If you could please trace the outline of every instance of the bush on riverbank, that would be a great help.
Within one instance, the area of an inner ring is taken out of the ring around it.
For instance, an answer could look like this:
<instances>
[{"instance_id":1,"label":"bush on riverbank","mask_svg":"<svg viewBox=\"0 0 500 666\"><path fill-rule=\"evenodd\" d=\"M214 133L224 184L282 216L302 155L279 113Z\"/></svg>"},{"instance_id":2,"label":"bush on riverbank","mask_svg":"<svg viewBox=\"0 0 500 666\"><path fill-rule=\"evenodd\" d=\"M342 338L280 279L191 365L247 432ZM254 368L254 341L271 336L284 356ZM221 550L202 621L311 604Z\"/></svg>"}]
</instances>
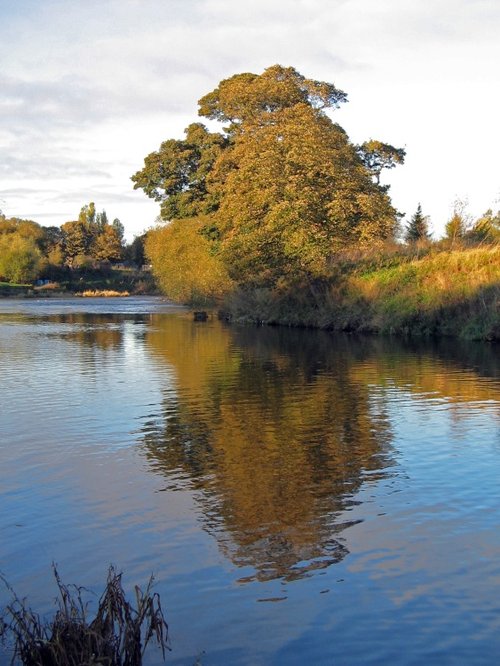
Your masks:
<instances>
[{"instance_id":1,"label":"bush on riverbank","mask_svg":"<svg viewBox=\"0 0 500 666\"><path fill-rule=\"evenodd\" d=\"M278 289L240 290L228 296L223 308L228 317L236 321L248 321L349 331L433 336L444 335L475 339L500 340L500 245L450 251L428 245L415 250L401 249L370 255L337 257L335 273L330 281L304 283L282 290Z\"/></svg>"}]
</instances>

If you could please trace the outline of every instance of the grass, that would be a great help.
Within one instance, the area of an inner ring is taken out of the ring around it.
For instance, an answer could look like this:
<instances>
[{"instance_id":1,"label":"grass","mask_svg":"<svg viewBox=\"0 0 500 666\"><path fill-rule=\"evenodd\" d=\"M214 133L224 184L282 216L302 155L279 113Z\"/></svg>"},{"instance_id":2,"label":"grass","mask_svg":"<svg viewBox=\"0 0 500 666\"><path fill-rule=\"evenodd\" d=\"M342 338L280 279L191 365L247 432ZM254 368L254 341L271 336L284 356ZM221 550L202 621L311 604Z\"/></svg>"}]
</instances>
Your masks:
<instances>
[{"instance_id":1,"label":"grass","mask_svg":"<svg viewBox=\"0 0 500 666\"><path fill-rule=\"evenodd\" d=\"M452 250L430 245L416 249L397 248L379 253L336 256L330 280L304 283L289 290L241 290L229 296L223 308L233 320L350 331L427 336L448 336L496 341L500 339L500 245L494 245Z\"/></svg>"},{"instance_id":2,"label":"grass","mask_svg":"<svg viewBox=\"0 0 500 666\"><path fill-rule=\"evenodd\" d=\"M11 283L0 281L0 297L14 297L25 294L28 290L32 289L32 286L28 284L21 284Z\"/></svg>"},{"instance_id":3,"label":"grass","mask_svg":"<svg viewBox=\"0 0 500 666\"><path fill-rule=\"evenodd\" d=\"M140 666L146 649L151 639L155 639L165 660L165 651L168 647L168 626L165 621L158 594L151 592L153 577L151 577L144 592L139 587L135 587L136 603L135 607L126 599L121 582L122 574L116 572L113 566L109 568L106 585L98 603L98 608L92 620L89 616L88 605L82 598L86 588L63 584L54 564L53 571L58 590L55 615L51 620L45 621L27 605L25 599L20 599L6 581L1 578L12 595L12 599L0 618L0 636L12 649L12 664L21 663L25 666L124 666Z\"/></svg>"},{"instance_id":4,"label":"grass","mask_svg":"<svg viewBox=\"0 0 500 666\"><path fill-rule=\"evenodd\" d=\"M75 293L75 296L88 297L127 297L131 294L127 291L102 290L101 290L86 290L79 293Z\"/></svg>"}]
</instances>

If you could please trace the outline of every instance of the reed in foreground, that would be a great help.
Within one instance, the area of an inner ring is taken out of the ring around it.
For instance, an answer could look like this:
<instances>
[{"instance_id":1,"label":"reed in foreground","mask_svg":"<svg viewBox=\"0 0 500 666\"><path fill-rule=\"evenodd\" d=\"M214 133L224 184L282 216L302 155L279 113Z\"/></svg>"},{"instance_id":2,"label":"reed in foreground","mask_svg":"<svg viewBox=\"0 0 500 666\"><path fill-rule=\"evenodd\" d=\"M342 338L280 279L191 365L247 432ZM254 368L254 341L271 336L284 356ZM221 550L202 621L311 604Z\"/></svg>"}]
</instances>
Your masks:
<instances>
[{"instance_id":1,"label":"reed in foreground","mask_svg":"<svg viewBox=\"0 0 500 666\"><path fill-rule=\"evenodd\" d=\"M99 664L103 666L140 666L148 643L153 637L161 650L164 660L168 642L168 627L162 611L159 595L151 592L153 577L151 577L144 592L135 585L136 608L127 600L121 582L122 575L111 566L108 572L106 587L99 600L97 611L93 620L89 619L88 603L83 600L84 587L63 584L54 564L53 571L58 590L57 609L53 618L45 621L27 605L25 599L20 599L2 576L2 580L12 595L12 599L0 617L0 634L4 643L12 648L12 664L21 663L25 666L89 666Z\"/></svg>"}]
</instances>

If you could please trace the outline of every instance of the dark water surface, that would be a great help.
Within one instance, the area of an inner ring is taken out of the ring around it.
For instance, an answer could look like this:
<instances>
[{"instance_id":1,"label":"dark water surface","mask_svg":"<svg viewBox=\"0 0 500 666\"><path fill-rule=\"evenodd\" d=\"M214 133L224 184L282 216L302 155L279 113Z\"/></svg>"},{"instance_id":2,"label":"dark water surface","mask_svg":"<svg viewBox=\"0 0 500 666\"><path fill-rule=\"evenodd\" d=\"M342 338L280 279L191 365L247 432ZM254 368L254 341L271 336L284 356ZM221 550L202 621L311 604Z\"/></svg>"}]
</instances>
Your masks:
<instances>
[{"instance_id":1,"label":"dark water surface","mask_svg":"<svg viewBox=\"0 0 500 666\"><path fill-rule=\"evenodd\" d=\"M194 324L190 314L154 298L0 301L0 571L39 611L50 611L55 594L50 563L56 561L63 579L100 591L110 561L123 570L125 587L145 582L152 570L170 623L172 649L166 663L192 665L200 655L202 665L243 664L388 664L496 664L500 663L500 356L498 347L445 341L435 344L340 336L314 331L227 326L215 321ZM158 654L151 652L148 663L158 663ZM9 596L1 589L0 604Z\"/></svg>"}]
</instances>

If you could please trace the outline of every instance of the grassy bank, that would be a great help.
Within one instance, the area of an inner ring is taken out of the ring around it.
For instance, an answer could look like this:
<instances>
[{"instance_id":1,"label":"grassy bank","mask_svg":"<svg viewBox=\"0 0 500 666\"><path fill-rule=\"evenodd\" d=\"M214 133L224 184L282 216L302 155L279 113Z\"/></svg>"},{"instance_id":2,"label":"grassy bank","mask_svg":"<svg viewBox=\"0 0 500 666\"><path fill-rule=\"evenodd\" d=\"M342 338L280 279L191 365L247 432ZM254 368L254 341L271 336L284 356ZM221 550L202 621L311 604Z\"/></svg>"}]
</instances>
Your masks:
<instances>
[{"instance_id":1,"label":"grassy bank","mask_svg":"<svg viewBox=\"0 0 500 666\"><path fill-rule=\"evenodd\" d=\"M110 296L119 295L151 295L159 293L152 274L147 271L115 268L107 271L71 271L64 275L58 280L39 286L27 284L22 285L0 282L0 297L54 297L80 295L84 292L88 295Z\"/></svg>"},{"instance_id":2,"label":"grassy bank","mask_svg":"<svg viewBox=\"0 0 500 666\"><path fill-rule=\"evenodd\" d=\"M224 308L231 320L295 326L304 326L346 331L427 336L449 336L496 341L500 340L500 245L468 249L446 250L431 247L419 250L398 250L370 256L342 257L338 259L334 275L329 282L297 285L293 290L241 290L227 298Z\"/></svg>"},{"instance_id":3,"label":"grassy bank","mask_svg":"<svg viewBox=\"0 0 500 666\"><path fill-rule=\"evenodd\" d=\"M0 297L21 297L25 295L30 289L32 289L31 285L25 284L16 284L0 281Z\"/></svg>"}]
</instances>

